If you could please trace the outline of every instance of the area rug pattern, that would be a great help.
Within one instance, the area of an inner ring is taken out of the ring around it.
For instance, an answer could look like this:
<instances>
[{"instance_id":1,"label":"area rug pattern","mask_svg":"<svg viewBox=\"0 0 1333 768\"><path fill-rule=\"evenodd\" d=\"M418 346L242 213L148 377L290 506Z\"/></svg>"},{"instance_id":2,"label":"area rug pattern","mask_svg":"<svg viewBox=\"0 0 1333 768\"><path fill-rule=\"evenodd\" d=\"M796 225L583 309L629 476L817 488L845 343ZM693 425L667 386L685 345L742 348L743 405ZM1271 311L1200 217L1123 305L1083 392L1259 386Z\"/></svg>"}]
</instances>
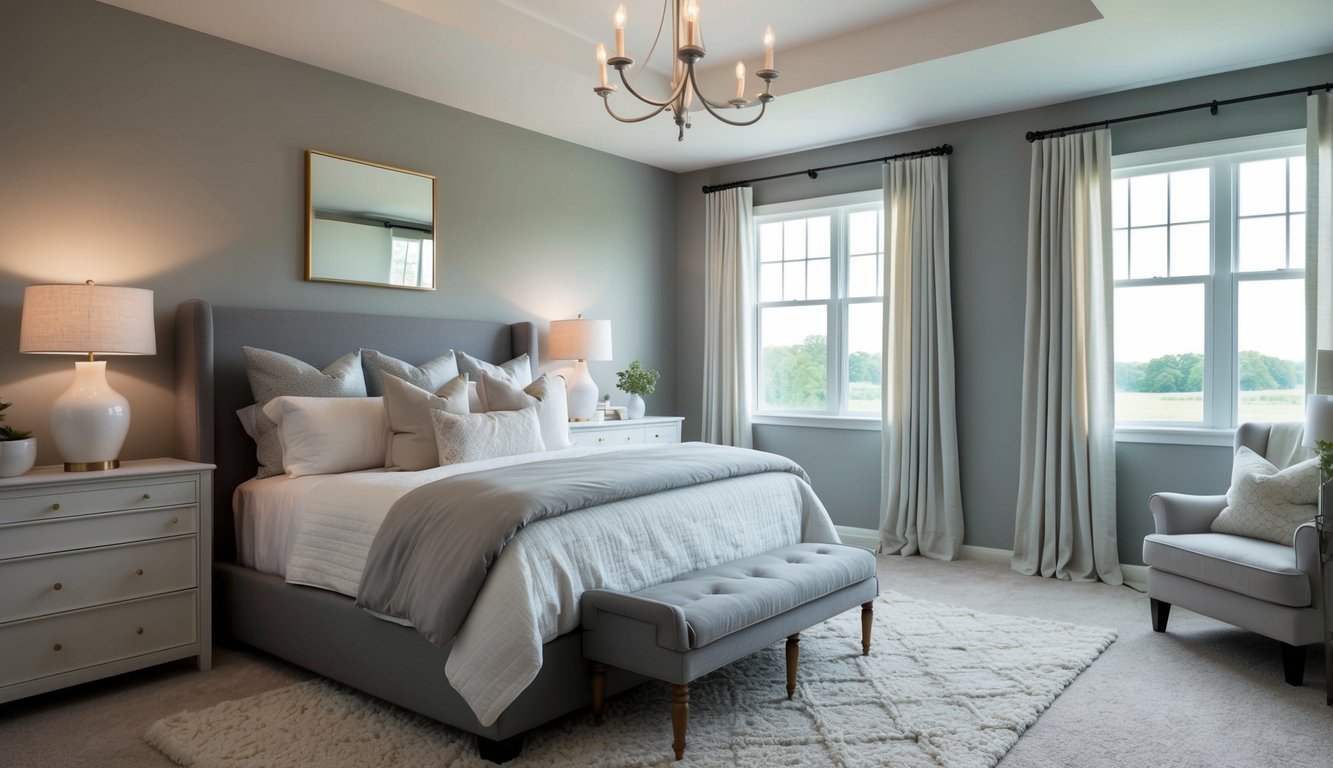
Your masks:
<instances>
[{"instance_id":1,"label":"area rug pattern","mask_svg":"<svg viewBox=\"0 0 1333 768\"><path fill-rule=\"evenodd\" d=\"M649 683L608 701L605 724L596 728L587 714L576 713L529 734L522 754L511 766L725 766L748 765L819 766L994 766L1063 689L1116 638L1113 630L1020 617L990 614L886 592L876 601L872 654L860 656L858 610L801 633L800 683L792 700L785 699L784 653L779 644L692 683L688 748L683 763L672 763L668 685ZM178 765L199 767L416 766L475 768L491 765L479 759L471 736L325 680L317 679L195 712L182 712L152 724L144 738Z\"/></svg>"}]
</instances>

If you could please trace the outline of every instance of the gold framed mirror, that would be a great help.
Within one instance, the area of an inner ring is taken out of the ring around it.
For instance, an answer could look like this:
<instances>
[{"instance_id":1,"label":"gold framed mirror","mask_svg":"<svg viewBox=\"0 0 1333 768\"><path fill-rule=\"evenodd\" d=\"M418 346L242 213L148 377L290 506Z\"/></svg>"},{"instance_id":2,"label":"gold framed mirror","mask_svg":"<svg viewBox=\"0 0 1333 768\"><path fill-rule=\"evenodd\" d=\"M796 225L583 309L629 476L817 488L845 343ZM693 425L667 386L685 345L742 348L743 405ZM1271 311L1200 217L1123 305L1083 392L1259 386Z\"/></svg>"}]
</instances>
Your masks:
<instances>
[{"instance_id":1,"label":"gold framed mirror","mask_svg":"<svg viewBox=\"0 0 1333 768\"><path fill-rule=\"evenodd\" d=\"M418 290L435 290L437 273L435 226L436 179L433 175L311 149L306 151L306 279Z\"/></svg>"}]
</instances>

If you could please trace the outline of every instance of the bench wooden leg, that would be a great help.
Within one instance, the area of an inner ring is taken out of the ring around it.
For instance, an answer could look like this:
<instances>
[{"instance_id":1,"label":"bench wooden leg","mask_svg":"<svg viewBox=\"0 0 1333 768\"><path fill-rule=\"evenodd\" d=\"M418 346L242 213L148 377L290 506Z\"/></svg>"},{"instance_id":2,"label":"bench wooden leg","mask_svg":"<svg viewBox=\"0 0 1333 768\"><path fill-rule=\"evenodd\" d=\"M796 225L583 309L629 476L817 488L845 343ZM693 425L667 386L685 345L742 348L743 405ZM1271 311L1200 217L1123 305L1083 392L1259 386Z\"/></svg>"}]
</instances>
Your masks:
<instances>
[{"instance_id":1,"label":"bench wooden leg","mask_svg":"<svg viewBox=\"0 0 1333 768\"><path fill-rule=\"evenodd\" d=\"M786 665L787 681L786 692L789 700L793 697L797 678L799 658L799 632L787 637L786 646Z\"/></svg>"},{"instance_id":2,"label":"bench wooden leg","mask_svg":"<svg viewBox=\"0 0 1333 768\"><path fill-rule=\"evenodd\" d=\"M672 684L672 708L671 713L674 739L673 748L676 760L682 760L686 745L686 734L688 723L689 697L689 684Z\"/></svg>"},{"instance_id":3,"label":"bench wooden leg","mask_svg":"<svg viewBox=\"0 0 1333 768\"><path fill-rule=\"evenodd\" d=\"M863 656L868 655L871 647L871 634L873 623L873 601L862 604L862 642Z\"/></svg>"},{"instance_id":4,"label":"bench wooden leg","mask_svg":"<svg viewBox=\"0 0 1333 768\"><path fill-rule=\"evenodd\" d=\"M591 709L595 725L602 725L605 696L606 665L595 661L592 665L592 698Z\"/></svg>"}]
</instances>

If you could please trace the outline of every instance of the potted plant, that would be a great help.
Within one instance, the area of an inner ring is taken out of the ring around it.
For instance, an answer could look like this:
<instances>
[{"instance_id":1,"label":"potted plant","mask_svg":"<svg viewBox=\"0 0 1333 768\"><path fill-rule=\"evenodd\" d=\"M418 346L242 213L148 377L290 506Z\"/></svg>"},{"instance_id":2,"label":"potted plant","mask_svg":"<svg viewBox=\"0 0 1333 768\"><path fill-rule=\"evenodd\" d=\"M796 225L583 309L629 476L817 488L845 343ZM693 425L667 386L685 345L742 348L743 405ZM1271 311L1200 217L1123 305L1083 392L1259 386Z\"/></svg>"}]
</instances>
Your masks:
<instances>
[{"instance_id":1,"label":"potted plant","mask_svg":"<svg viewBox=\"0 0 1333 768\"><path fill-rule=\"evenodd\" d=\"M617 388L630 395L627 412L629 419L643 418L645 411L645 405L643 397L652 394L655 390L655 386L660 377L660 373L653 369L644 369L639 360L633 360L626 370L617 372L618 381Z\"/></svg>"},{"instance_id":2,"label":"potted plant","mask_svg":"<svg viewBox=\"0 0 1333 768\"><path fill-rule=\"evenodd\" d=\"M8 425L0 425L0 478L15 477L24 474L34 465L36 457L36 441L31 432L18 430ZM0 401L0 421L4 421L5 417L4 411L10 407L12 403Z\"/></svg>"}]
</instances>

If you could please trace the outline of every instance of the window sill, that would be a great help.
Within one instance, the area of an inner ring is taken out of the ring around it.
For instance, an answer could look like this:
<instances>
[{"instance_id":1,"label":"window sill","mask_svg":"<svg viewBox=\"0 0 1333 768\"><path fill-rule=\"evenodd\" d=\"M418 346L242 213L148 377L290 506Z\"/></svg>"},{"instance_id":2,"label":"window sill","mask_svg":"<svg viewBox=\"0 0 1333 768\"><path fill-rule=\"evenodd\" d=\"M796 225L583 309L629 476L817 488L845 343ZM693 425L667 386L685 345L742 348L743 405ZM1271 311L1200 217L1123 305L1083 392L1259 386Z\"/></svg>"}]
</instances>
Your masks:
<instances>
[{"instance_id":1,"label":"window sill","mask_svg":"<svg viewBox=\"0 0 1333 768\"><path fill-rule=\"evenodd\" d=\"M881 431L881 420L877 418L869 418L822 415L755 414L751 420L752 424L757 425L786 426L812 428Z\"/></svg>"},{"instance_id":2,"label":"window sill","mask_svg":"<svg viewBox=\"0 0 1333 768\"><path fill-rule=\"evenodd\" d=\"M1132 426L1115 428L1115 439L1117 443L1152 443L1159 444L1233 447L1234 442L1235 428L1222 429L1190 427Z\"/></svg>"}]
</instances>

